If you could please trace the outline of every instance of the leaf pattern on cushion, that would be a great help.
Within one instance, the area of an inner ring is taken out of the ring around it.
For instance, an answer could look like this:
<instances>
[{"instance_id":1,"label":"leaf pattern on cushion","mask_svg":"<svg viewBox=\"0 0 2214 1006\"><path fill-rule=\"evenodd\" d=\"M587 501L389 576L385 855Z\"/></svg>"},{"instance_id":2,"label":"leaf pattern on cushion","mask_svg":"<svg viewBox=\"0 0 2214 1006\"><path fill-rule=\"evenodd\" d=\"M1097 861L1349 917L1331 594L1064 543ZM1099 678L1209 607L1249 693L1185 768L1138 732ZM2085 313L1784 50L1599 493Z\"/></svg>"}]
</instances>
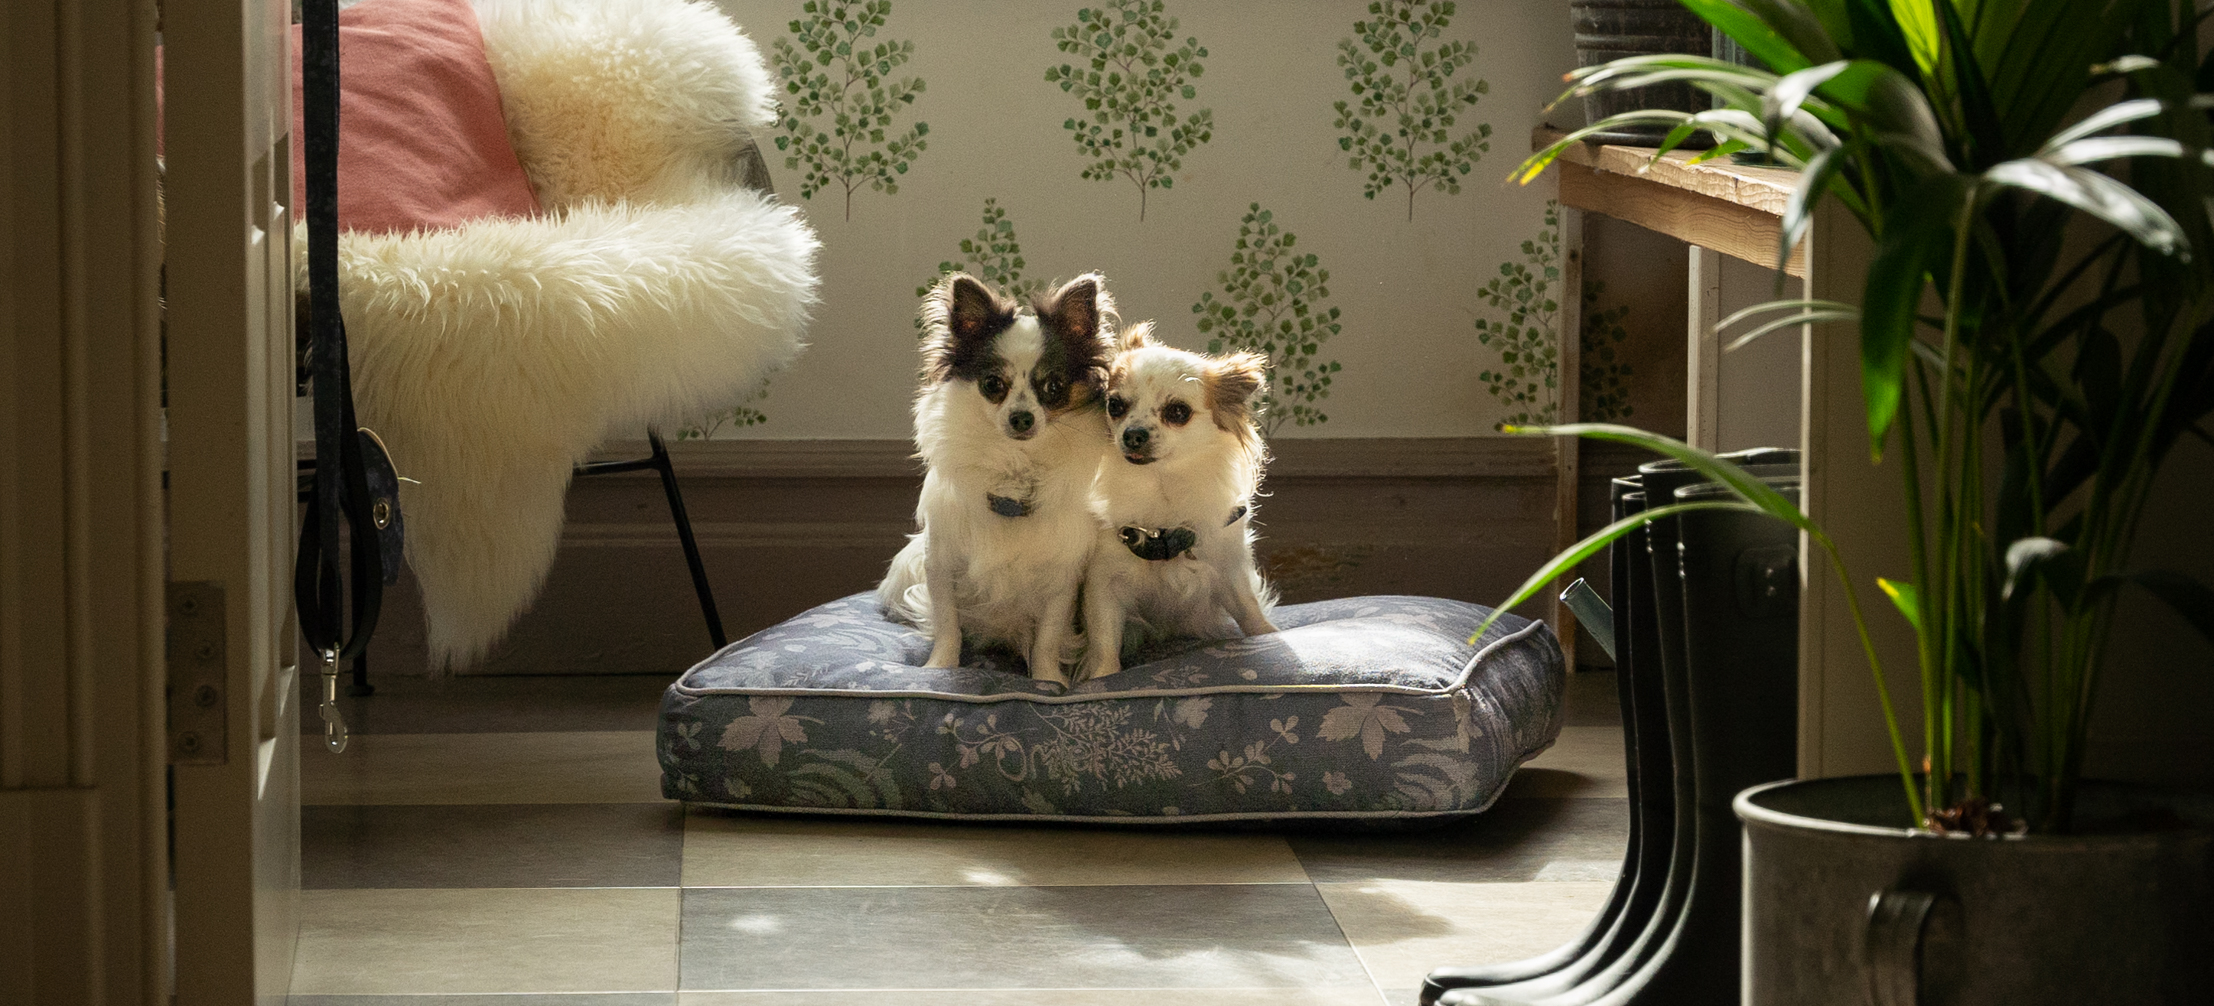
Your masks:
<instances>
[{"instance_id":1,"label":"leaf pattern on cushion","mask_svg":"<svg viewBox=\"0 0 2214 1006\"><path fill-rule=\"evenodd\" d=\"M1550 744L1560 729L1565 673L1551 634L1509 615L1485 635L1485 658L1466 640L1489 612L1475 605L1429 598L1371 597L1280 607L1277 634L1238 640L1169 640L1150 644L1123 673L1074 690L1028 679L1017 656L987 651L969 655L963 668L925 669L929 639L884 619L869 595L857 595L823 605L726 648L686 673L664 699L658 743L665 795L693 802L747 807L1095 820L1331 815L1390 821L1469 813L1490 803L1520 762Z\"/></svg>"},{"instance_id":2,"label":"leaf pattern on cushion","mask_svg":"<svg viewBox=\"0 0 2214 1006\"><path fill-rule=\"evenodd\" d=\"M724 730L720 743L724 749L734 751L752 748L757 750L764 764L773 767L779 763L783 742L804 743L807 736L800 717L784 715L793 705L792 698L759 696L749 699L750 715L734 719Z\"/></svg>"},{"instance_id":3,"label":"leaf pattern on cushion","mask_svg":"<svg viewBox=\"0 0 2214 1006\"><path fill-rule=\"evenodd\" d=\"M1381 704L1382 695L1373 693L1342 695L1342 705L1327 712L1317 733L1323 740L1338 741L1360 736L1363 750L1371 760L1379 759L1383 752L1387 733L1406 733L1412 729L1403 716L1415 714L1413 709Z\"/></svg>"}]
</instances>

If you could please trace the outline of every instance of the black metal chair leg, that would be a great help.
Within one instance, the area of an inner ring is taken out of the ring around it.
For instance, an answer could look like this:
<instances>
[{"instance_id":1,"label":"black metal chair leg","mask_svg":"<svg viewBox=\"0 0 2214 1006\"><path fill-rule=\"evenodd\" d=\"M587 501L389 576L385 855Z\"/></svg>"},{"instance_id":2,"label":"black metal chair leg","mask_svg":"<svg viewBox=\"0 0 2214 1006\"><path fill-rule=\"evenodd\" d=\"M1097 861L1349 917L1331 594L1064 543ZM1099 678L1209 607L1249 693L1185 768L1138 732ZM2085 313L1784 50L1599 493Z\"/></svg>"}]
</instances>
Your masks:
<instances>
[{"instance_id":1,"label":"black metal chair leg","mask_svg":"<svg viewBox=\"0 0 2214 1006\"><path fill-rule=\"evenodd\" d=\"M719 650L728 643L704 566L666 447L658 431L649 430L653 464L660 474L672 517L687 561L695 590L714 647Z\"/></svg>"}]
</instances>

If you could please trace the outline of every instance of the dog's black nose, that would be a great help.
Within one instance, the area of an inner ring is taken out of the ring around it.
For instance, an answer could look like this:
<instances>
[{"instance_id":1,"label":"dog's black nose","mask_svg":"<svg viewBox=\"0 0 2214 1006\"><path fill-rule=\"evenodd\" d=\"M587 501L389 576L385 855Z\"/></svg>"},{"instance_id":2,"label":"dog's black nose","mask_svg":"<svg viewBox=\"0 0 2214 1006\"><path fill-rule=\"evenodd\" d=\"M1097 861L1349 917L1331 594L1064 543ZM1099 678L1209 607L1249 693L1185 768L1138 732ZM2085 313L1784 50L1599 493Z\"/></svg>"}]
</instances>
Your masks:
<instances>
[{"instance_id":1,"label":"dog's black nose","mask_svg":"<svg viewBox=\"0 0 2214 1006\"><path fill-rule=\"evenodd\" d=\"M1126 450L1135 451L1143 449L1149 441L1149 431L1143 428L1132 428L1125 431L1122 437L1122 444Z\"/></svg>"},{"instance_id":2,"label":"dog's black nose","mask_svg":"<svg viewBox=\"0 0 2214 1006\"><path fill-rule=\"evenodd\" d=\"M1010 428L1017 433L1026 432L1032 428L1035 422L1034 415L1027 411L1020 411L1010 414L1008 421Z\"/></svg>"}]
</instances>

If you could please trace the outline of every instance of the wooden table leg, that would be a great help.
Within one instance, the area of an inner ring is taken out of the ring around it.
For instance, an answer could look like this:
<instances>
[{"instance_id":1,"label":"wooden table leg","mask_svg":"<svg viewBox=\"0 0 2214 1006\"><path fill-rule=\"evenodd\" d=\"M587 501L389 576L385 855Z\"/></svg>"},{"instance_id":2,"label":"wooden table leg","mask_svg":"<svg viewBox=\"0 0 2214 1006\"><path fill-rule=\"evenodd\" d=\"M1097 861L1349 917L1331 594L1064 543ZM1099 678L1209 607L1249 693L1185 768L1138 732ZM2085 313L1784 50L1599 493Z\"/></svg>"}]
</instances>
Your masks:
<instances>
[{"instance_id":1,"label":"wooden table leg","mask_svg":"<svg viewBox=\"0 0 2214 1006\"><path fill-rule=\"evenodd\" d=\"M1557 357L1556 421L1566 423L1580 420L1580 367L1584 246L1583 211L1565 206L1559 208L1561 272L1558 294L1559 347ZM1579 541L1578 524L1579 437L1556 437L1556 554ZM1557 596L1571 578L1565 578L1548 589L1552 623L1570 672L1576 668L1576 617Z\"/></svg>"}]
</instances>

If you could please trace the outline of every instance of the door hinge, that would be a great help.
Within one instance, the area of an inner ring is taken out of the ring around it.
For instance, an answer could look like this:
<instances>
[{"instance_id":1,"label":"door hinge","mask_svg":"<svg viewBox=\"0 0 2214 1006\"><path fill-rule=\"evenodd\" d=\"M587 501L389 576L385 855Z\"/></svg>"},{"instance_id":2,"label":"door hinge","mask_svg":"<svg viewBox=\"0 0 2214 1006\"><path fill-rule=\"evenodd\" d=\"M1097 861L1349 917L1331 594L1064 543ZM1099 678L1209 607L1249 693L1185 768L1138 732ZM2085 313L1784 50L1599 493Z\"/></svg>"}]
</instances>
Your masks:
<instances>
[{"instance_id":1,"label":"door hinge","mask_svg":"<svg viewBox=\"0 0 2214 1006\"><path fill-rule=\"evenodd\" d=\"M175 581L167 583L167 737L170 765L225 765L228 752L226 683L228 678L225 597L221 584L204 581Z\"/></svg>"}]
</instances>

